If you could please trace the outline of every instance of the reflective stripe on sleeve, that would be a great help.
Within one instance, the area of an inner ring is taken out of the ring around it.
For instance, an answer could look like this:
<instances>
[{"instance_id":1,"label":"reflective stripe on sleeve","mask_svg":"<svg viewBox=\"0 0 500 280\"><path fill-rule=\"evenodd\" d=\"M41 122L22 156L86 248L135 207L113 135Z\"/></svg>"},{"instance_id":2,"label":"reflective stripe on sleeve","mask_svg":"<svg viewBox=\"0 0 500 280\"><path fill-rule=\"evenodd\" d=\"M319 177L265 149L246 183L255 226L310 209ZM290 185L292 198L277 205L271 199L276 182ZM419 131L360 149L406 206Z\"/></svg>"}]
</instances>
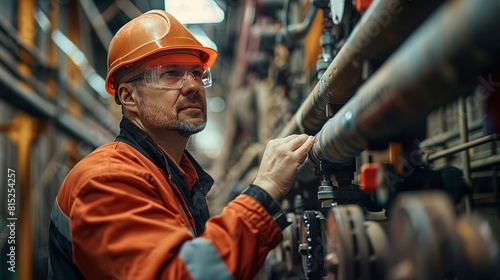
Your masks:
<instances>
[{"instance_id":1,"label":"reflective stripe on sleeve","mask_svg":"<svg viewBox=\"0 0 500 280\"><path fill-rule=\"evenodd\" d=\"M204 279L221 279L219 280L233 279L232 275L227 268L213 244L208 240L201 238L197 238L190 241L185 242L181 247L179 255L180 259L182 259L187 269L190 273L193 279L197 280Z\"/></svg>"},{"instance_id":2,"label":"reflective stripe on sleeve","mask_svg":"<svg viewBox=\"0 0 500 280\"><path fill-rule=\"evenodd\" d=\"M61 234L69 241L71 242L72 240L70 230L70 221L69 217L64 214L56 201L52 209L50 218L52 222L56 227Z\"/></svg>"}]
</instances>

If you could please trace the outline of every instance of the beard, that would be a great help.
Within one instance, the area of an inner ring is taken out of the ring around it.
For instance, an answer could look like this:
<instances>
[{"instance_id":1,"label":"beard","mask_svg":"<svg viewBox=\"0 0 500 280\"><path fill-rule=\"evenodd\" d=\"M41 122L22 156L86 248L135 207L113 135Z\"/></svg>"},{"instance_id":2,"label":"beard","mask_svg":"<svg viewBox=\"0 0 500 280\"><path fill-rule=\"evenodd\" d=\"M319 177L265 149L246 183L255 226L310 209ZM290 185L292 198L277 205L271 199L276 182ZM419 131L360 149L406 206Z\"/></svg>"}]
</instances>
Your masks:
<instances>
[{"instance_id":1,"label":"beard","mask_svg":"<svg viewBox=\"0 0 500 280\"><path fill-rule=\"evenodd\" d=\"M170 109L175 109L175 115L169 114L173 110L165 110L161 103L150 101L152 100L145 100L141 98L138 104L141 118L144 124L156 130L170 130L178 133L184 137L188 137L201 131L206 127L207 114L206 113L206 103L199 95L195 95L189 97L182 102L177 104ZM183 114L189 118L183 119L178 113L183 106L188 104L201 104L202 108L201 112L191 113Z\"/></svg>"},{"instance_id":2,"label":"beard","mask_svg":"<svg viewBox=\"0 0 500 280\"><path fill-rule=\"evenodd\" d=\"M177 131L181 136L185 137L189 137L192 135L202 131L205 127L206 125L206 121L202 121L204 122L198 124L194 124L184 121L177 119L176 126L175 124L173 128L170 129Z\"/></svg>"}]
</instances>

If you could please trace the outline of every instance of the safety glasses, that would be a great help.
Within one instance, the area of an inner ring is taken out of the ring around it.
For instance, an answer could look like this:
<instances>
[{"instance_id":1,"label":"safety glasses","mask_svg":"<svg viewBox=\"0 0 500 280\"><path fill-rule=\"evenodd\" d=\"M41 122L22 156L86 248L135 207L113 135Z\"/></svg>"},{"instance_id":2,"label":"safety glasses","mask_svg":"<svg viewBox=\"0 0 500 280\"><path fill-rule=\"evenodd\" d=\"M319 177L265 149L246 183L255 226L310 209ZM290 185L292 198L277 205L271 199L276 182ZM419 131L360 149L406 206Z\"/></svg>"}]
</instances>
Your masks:
<instances>
[{"instance_id":1,"label":"safety glasses","mask_svg":"<svg viewBox=\"0 0 500 280\"><path fill-rule=\"evenodd\" d=\"M187 80L190 75L200 86L207 88L212 85L212 78L210 68L204 69L202 66L196 67L181 64L177 65L167 65L159 65L149 68L142 73L125 82L128 83L140 80L144 80L147 85L151 87L163 89L176 90L182 89L186 80Z\"/></svg>"}]
</instances>

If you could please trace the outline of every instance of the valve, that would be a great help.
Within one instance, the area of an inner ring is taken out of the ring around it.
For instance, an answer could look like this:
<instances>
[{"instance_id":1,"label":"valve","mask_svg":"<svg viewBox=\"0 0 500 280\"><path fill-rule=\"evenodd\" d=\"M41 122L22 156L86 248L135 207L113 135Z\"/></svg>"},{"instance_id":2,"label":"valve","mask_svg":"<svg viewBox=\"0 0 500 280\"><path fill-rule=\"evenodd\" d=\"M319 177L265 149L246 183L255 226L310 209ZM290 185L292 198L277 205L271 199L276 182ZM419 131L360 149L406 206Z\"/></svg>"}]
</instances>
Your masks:
<instances>
[{"instance_id":1,"label":"valve","mask_svg":"<svg viewBox=\"0 0 500 280\"><path fill-rule=\"evenodd\" d=\"M318 188L318 199L321 203L322 208L323 207L330 207L332 204L334 198L333 189L333 184L330 178L331 174L330 172L323 161L321 161L320 164L320 171L322 175L322 179Z\"/></svg>"},{"instance_id":2,"label":"valve","mask_svg":"<svg viewBox=\"0 0 500 280\"><path fill-rule=\"evenodd\" d=\"M317 76L319 80L333 60L334 54L334 47L336 42L335 38L332 34L332 29L334 25L329 7L330 1L313 1L313 5L323 10L323 30L320 39L320 44L322 48L322 53L318 55L316 66Z\"/></svg>"}]
</instances>

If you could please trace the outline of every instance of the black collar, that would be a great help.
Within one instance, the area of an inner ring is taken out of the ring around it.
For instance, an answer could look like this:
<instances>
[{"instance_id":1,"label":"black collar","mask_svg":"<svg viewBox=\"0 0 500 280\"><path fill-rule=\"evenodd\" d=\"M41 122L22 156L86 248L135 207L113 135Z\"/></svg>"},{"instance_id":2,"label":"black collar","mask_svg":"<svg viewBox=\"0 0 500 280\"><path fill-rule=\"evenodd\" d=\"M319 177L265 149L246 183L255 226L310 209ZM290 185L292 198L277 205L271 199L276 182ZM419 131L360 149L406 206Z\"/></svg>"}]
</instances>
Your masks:
<instances>
[{"instance_id":1,"label":"black collar","mask_svg":"<svg viewBox=\"0 0 500 280\"><path fill-rule=\"evenodd\" d=\"M181 172L177 166L158 146L149 135L125 117L123 117L120 123L120 133L115 140L129 144L163 170L168 174L182 177ZM206 196L206 195L212 186L214 182L213 178L203 170L203 169L187 150L184 150L184 153L193 165L198 175L200 191Z\"/></svg>"}]
</instances>

